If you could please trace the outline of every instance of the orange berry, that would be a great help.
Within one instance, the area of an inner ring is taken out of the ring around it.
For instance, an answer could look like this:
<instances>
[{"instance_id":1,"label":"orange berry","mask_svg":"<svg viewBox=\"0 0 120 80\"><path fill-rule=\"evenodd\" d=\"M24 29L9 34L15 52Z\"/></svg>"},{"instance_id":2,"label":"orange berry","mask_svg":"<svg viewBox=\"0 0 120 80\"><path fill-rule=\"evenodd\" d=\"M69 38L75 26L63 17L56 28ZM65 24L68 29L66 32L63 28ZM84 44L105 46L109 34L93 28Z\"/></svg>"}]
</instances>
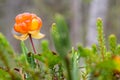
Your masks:
<instances>
[{"instance_id":1,"label":"orange berry","mask_svg":"<svg viewBox=\"0 0 120 80\"><path fill-rule=\"evenodd\" d=\"M21 36L17 36L15 33L14 36L15 38L21 40L26 40L29 36L30 34L32 38L36 39L40 39L44 37L44 34L43 34L39 32L41 28L42 24L42 20L34 14L28 13L23 13L18 15L17 15L15 19L14 30L17 32L23 34Z\"/></svg>"},{"instance_id":2,"label":"orange berry","mask_svg":"<svg viewBox=\"0 0 120 80\"><path fill-rule=\"evenodd\" d=\"M34 14L28 13L22 13L24 14L20 14L16 16L15 20L16 22L14 26L14 30L17 32L22 33L20 34L25 34L29 32L30 31L35 31L40 29L42 25L42 20Z\"/></svg>"}]
</instances>

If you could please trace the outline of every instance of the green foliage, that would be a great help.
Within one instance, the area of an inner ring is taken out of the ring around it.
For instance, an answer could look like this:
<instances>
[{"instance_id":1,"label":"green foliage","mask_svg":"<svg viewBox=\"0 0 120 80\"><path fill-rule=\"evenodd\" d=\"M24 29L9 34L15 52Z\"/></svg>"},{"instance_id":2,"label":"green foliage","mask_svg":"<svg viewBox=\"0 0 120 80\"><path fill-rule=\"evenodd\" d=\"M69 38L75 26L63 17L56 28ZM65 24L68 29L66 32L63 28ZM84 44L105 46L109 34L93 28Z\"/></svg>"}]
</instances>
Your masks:
<instances>
[{"instance_id":1,"label":"green foliage","mask_svg":"<svg viewBox=\"0 0 120 80\"><path fill-rule=\"evenodd\" d=\"M82 46L78 46L78 53L79 53L81 57L87 57L92 55L92 54L91 50L87 48L83 48Z\"/></svg>"},{"instance_id":2,"label":"green foliage","mask_svg":"<svg viewBox=\"0 0 120 80\"><path fill-rule=\"evenodd\" d=\"M24 59L22 60L25 64L29 63L27 61L27 56L28 50L23 41L21 41L21 45L22 53L24 54L20 55L24 57L20 57Z\"/></svg>"},{"instance_id":3,"label":"green foliage","mask_svg":"<svg viewBox=\"0 0 120 80\"><path fill-rule=\"evenodd\" d=\"M52 24L52 28L51 32L54 44L56 49L60 56L64 57L68 54L66 54L70 49L71 45L70 47L71 44L70 43L69 33L67 25L63 17L64 16L59 15L61 14L56 14L55 17L55 21L57 22Z\"/></svg>"},{"instance_id":4,"label":"green foliage","mask_svg":"<svg viewBox=\"0 0 120 80\"><path fill-rule=\"evenodd\" d=\"M25 66L30 65L31 68L35 68L36 66L34 55L31 51L30 53L22 40L21 42L21 46L22 52L21 58L22 62L25 62L23 63L27 65Z\"/></svg>"},{"instance_id":5,"label":"green foliage","mask_svg":"<svg viewBox=\"0 0 120 80\"><path fill-rule=\"evenodd\" d=\"M14 52L11 46L7 40L3 35L4 34L0 33L0 78L3 80L13 80L17 79L20 80L17 78L20 78L16 75L15 75L14 71L13 71L16 65L15 61L15 57Z\"/></svg>"},{"instance_id":6,"label":"green foliage","mask_svg":"<svg viewBox=\"0 0 120 80\"><path fill-rule=\"evenodd\" d=\"M35 59L34 58L34 54L30 52L27 54L27 60L31 67L34 68L36 67Z\"/></svg>"},{"instance_id":7,"label":"green foliage","mask_svg":"<svg viewBox=\"0 0 120 80\"><path fill-rule=\"evenodd\" d=\"M79 74L79 56L78 52L73 49L72 50L72 63L71 61L72 65L71 63L72 67L72 80L79 80L80 79Z\"/></svg>"},{"instance_id":8,"label":"green foliage","mask_svg":"<svg viewBox=\"0 0 120 80\"><path fill-rule=\"evenodd\" d=\"M106 52L105 51L106 47L105 46L105 42L103 30L103 23L101 18L98 18L96 23L98 35L98 42L100 53L103 59L104 59L104 56Z\"/></svg>"},{"instance_id":9,"label":"green foliage","mask_svg":"<svg viewBox=\"0 0 120 80\"><path fill-rule=\"evenodd\" d=\"M0 73L1 73L3 74L0 74L0 78L2 78L0 80L8 80L12 80L10 74L9 74L5 71L0 69Z\"/></svg>"},{"instance_id":10,"label":"green foliage","mask_svg":"<svg viewBox=\"0 0 120 80\"><path fill-rule=\"evenodd\" d=\"M48 42L49 41L43 40L42 43L42 53L37 55L34 55L36 59L37 59L43 62L44 64L45 62L45 65L49 67L51 70L54 66L55 65L60 63L60 57L55 53L51 51L50 52L48 45L49 47Z\"/></svg>"},{"instance_id":11,"label":"green foliage","mask_svg":"<svg viewBox=\"0 0 120 80\"><path fill-rule=\"evenodd\" d=\"M98 35L97 40L98 38L98 47L97 44L94 44L89 48L78 45L76 49L71 47L68 28L66 23L64 19L61 15L57 14L55 17L55 22L57 23L53 23L51 31L52 38L55 46L56 51L54 51L50 50L49 46L49 42L46 40L42 40L41 43L41 51L37 54L32 53L34 52L29 52L29 51L22 40L21 43L21 47L22 53L20 54L13 54L15 53L8 42L4 36L0 33L0 80L81 80L119 80L120 78L118 76L120 72L120 44L117 44L117 38L113 34L109 36L108 40L109 44L108 49L106 49L105 41L104 37L103 28L102 18L98 18L96 23Z\"/></svg>"},{"instance_id":12,"label":"green foliage","mask_svg":"<svg viewBox=\"0 0 120 80\"><path fill-rule=\"evenodd\" d=\"M92 47L92 52L95 54L97 54L97 48L96 44L93 44Z\"/></svg>"},{"instance_id":13,"label":"green foliage","mask_svg":"<svg viewBox=\"0 0 120 80\"><path fill-rule=\"evenodd\" d=\"M116 48L116 49L115 53L118 54L120 54L120 45L118 44Z\"/></svg>"},{"instance_id":14,"label":"green foliage","mask_svg":"<svg viewBox=\"0 0 120 80\"><path fill-rule=\"evenodd\" d=\"M2 34L1 32L0 35L0 64L4 65L4 67L6 67L8 69L13 68L15 64L14 61L15 63L14 56L15 58L14 52L11 46L7 40ZM11 63L9 63L10 60ZM1 63L1 61L2 61L2 62Z\"/></svg>"},{"instance_id":15,"label":"green foliage","mask_svg":"<svg viewBox=\"0 0 120 80\"><path fill-rule=\"evenodd\" d=\"M116 54L115 49L116 51L117 43L116 36L112 34L112 35L109 36L109 41L110 49L112 53L112 54Z\"/></svg>"}]
</instances>

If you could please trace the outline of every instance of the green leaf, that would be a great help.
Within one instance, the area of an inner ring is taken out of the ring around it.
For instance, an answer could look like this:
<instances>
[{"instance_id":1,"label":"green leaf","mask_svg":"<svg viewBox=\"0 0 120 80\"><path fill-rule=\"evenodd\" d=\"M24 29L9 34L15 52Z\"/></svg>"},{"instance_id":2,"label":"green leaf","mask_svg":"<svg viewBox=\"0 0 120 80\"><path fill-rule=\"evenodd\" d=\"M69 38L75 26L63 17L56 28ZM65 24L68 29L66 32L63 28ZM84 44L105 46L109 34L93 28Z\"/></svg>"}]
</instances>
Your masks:
<instances>
[{"instance_id":1,"label":"green leaf","mask_svg":"<svg viewBox=\"0 0 120 80\"><path fill-rule=\"evenodd\" d=\"M42 53L37 55L34 55L35 58L42 62L47 66L50 68L51 68L55 67L53 66L60 63L60 57L56 54L53 52L49 50L49 45L47 40L43 40L41 43L42 47L41 45L42 49Z\"/></svg>"},{"instance_id":2,"label":"green leaf","mask_svg":"<svg viewBox=\"0 0 120 80\"><path fill-rule=\"evenodd\" d=\"M83 48L83 47L79 45L78 48L78 53L79 53L81 57L90 57L92 55L92 51L88 48Z\"/></svg>"},{"instance_id":3,"label":"green leaf","mask_svg":"<svg viewBox=\"0 0 120 80\"><path fill-rule=\"evenodd\" d=\"M12 80L12 79L9 73L1 69L0 70L0 80Z\"/></svg>"},{"instance_id":4,"label":"green leaf","mask_svg":"<svg viewBox=\"0 0 120 80\"><path fill-rule=\"evenodd\" d=\"M49 49L49 44L47 40L42 40L41 44L42 50L43 52L47 51L51 51Z\"/></svg>"},{"instance_id":5,"label":"green leaf","mask_svg":"<svg viewBox=\"0 0 120 80\"><path fill-rule=\"evenodd\" d=\"M7 40L2 34L1 32L0 34L0 66L4 66L5 67L9 70L10 68L14 68L15 64L16 66L15 61L15 57L14 52L11 46Z\"/></svg>"},{"instance_id":6,"label":"green leaf","mask_svg":"<svg viewBox=\"0 0 120 80\"><path fill-rule=\"evenodd\" d=\"M59 14L57 14L56 13L55 18L56 23L53 23L52 26L51 32L54 44L56 49L60 56L65 57L68 52L69 51L71 47L69 33L67 25L64 18L62 18L64 17Z\"/></svg>"},{"instance_id":7,"label":"green leaf","mask_svg":"<svg viewBox=\"0 0 120 80\"><path fill-rule=\"evenodd\" d=\"M25 63L28 64L27 58L28 50L24 43L24 41L21 41L21 45L22 53L23 58L22 56L23 60L25 60Z\"/></svg>"},{"instance_id":8,"label":"green leaf","mask_svg":"<svg viewBox=\"0 0 120 80\"><path fill-rule=\"evenodd\" d=\"M60 57L58 55L54 55L51 53L41 53L43 54L34 55L35 58L42 62L51 69L55 66L55 65L60 63Z\"/></svg>"},{"instance_id":9,"label":"green leaf","mask_svg":"<svg viewBox=\"0 0 120 80\"><path fill-rule=\"evenodd\" d=\"M93 44L92 46L92 50L93 54L97 54L97 48L96 44Z\"/></svg>"},{"instance_id":10,"label":"green leaf","mask_svg":"<svg viewBox=\"0 0 120 80\"><path fill-rule=\"evenodd\" d=\"M35 59L34 58L34 54L30 52L27 54L27 60L31 67L34 68L36 67Z\"/></svg>"},{"instance_id":11,"label":"green leaf","mask_svg":"<svg viewBox=\"0 0 120 80\"><path fill-rule=\"evenodd\" d=\"M21 60L25 60L26 64L29 64L31 66L29 67L35 68L36 66L35 59L34 58L34 54L30 52L28 52L28 50L23 41L21 41L21 45L22 51L23 54L22 54L21 58L24 58Z\"/></svg>"},{"instance_id":12,"label":"green leaf","mask_svg":"<svg viewBox=\"0 0 120 80\"><path fill-rule=\"evenodd\" d=\"M72 80L79 80L80 78L78 74L79 74L79 65L78 67L79 63L79 55L73 48L72 51Z\"/></svg>"}]
</instances>

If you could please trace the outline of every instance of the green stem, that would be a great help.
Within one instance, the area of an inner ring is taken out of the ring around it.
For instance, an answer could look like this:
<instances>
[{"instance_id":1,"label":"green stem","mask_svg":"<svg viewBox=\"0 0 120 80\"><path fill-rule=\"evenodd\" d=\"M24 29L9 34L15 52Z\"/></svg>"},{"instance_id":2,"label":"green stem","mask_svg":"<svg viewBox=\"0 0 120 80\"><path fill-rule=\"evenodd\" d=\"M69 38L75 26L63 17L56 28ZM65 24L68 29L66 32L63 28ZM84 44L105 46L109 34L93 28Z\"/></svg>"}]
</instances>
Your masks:
<instances>
[{"instance_id":1,"label":"green stem","mask_svg":"<svg viewBox=\"0 0 120 80\"><path fill-rule=\"evenodd\" d=\"M72 80L71 72L70 69L71 71L70 66L70 62L68 58L69 57L65 57L65 64L67 71L68 76L68 80Z\"/></svg>"}]
</instances>

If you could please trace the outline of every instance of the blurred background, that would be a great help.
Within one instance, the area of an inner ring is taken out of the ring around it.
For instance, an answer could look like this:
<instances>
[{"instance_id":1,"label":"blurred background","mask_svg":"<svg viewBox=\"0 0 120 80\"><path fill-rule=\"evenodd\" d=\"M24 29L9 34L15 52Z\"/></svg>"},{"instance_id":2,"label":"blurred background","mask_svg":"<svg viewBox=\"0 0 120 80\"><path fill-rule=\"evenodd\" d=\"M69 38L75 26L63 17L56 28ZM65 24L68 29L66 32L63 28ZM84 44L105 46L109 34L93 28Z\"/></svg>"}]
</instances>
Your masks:
<instances>
[{"instance_id":1,"label":"blurred background","mask_svg":"<svg viewBox=\"0 0 120 80\"><path fill-rule=\"evenodd\" d=\"M15 39L13 36L13 27L15 22L14 19L16 16L17 15L24 12L28 12L37 14L43 21L43 25L41 30L41 34L42 33L46 35L44 39L45 39L49 40L50 48L53 49L54 49L53 44L51 38L50 32L51 26L54 21L54 15L57 13L59 13L63 15L68 25L69 30L71 38L72 46L74 46L74 47L79 43L85 46L91 46L91 44L96 43L97 43L97 38L96 33L97 35L96 28L96 18L100 17L103 19L104 27L104 31L106 39L107 40L108 35L112 34L112 33L116 35L118 39L118 42L120 42L120 0L0 0L0 32L1 32L6 36L10 43L17 52L21 51L20 50L20 41ZM38 49L39 50L41 40L34 40L35 45ZM28 45L28 47L32 45L29 44L29 39L26 41L25 41Z\"/></svg>"}]
</instances>

